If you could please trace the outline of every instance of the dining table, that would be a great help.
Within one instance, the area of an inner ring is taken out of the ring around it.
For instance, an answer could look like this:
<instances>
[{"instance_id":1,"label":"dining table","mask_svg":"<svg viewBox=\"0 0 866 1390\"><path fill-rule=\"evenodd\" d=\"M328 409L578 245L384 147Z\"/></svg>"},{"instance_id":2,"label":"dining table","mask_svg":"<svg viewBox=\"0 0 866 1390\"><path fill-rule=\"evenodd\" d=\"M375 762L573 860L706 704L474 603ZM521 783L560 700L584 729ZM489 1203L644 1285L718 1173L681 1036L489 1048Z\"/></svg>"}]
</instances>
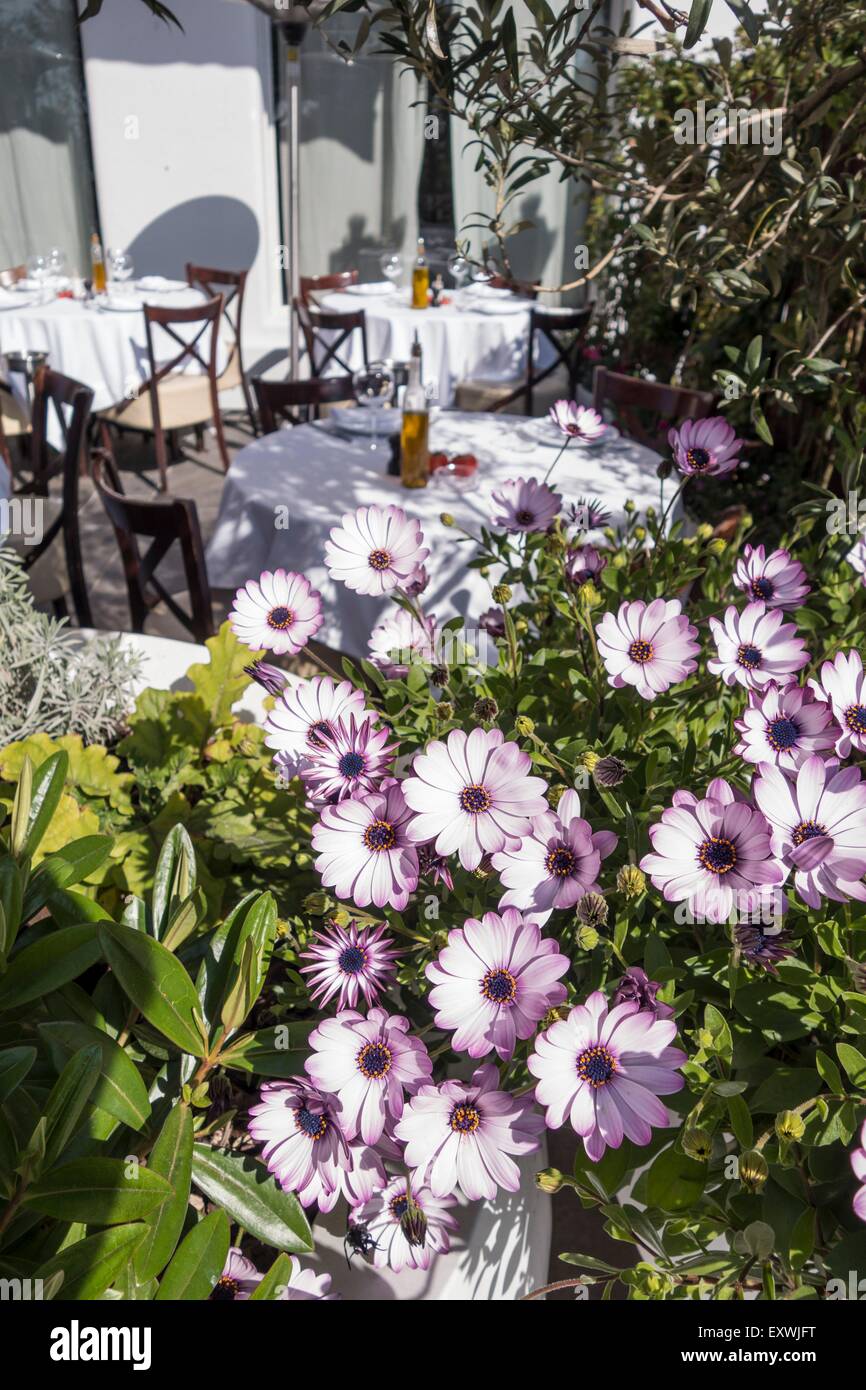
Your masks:
<instances>
[{"instance_id":1,"label":"dining table","mask_svg":"<svg viewBox=\"0 0 866 1390\"><path fill-rule=\"evenodd\" d=\"M474 629L491 602L491 578L466 565L478 549L469 538L490 525L496 506L493 495L506 481L522 477L543 480L554 464L549 483L561 496L563 510L592 500L608 513L612 526L623 522L629 498L642 511L674 494L675 479L659 484L656 453L611 429L603 443L588 447L571 440L557 461L564 438L549 420L480 412L432 411L429 446L450 456L474 454L478 468L468 480L436 470L425 488L407 489L388 471L392 448L384 437L373 450L368 437L346 432L337 409L325 420L281 428L250 443L234 455L224 485L218 517L205 554L211 585L228 591L279 567L304 573L323 599L324 621L316 639L354 657L367 655L369 632L389 612L389 599L364 596L331 579L325 565L325 547L331 530L358 507L397 505L421 523L429 555L424 564L430 581L422 597L424 611L441 625L458 614ZM582 539L599 539L601 532L586 530ZM452 526L442 524L443 513L454 521ZM580 511L578 520L592 520Z\"/></svg>"}]
</instances>

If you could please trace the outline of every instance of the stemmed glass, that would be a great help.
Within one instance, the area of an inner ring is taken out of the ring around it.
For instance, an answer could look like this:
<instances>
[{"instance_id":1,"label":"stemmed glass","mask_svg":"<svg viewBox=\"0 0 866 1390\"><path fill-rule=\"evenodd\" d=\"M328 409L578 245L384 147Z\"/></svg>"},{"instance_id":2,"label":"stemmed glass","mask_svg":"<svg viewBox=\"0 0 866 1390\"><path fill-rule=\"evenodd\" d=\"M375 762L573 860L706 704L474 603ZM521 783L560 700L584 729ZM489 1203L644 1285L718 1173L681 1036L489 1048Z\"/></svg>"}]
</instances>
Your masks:
<instances>
[{"instance_id":1,"label":"stemmed glass","mask_svg":"<svg viewBox=\"0 0 866 1390\"><path fill-rule=\"evenodd\" d=\"M354 397L359 407L369 409L371 422L371 438L369 447L371 451L378 451L378 428L380 413L393 398L395 387L395 377L392 363L384 361L376 361L353 373L352 380Z\"/></svg>"},{"instance_id":2,"label":"stemmed glass","mask_svg":"<svg viewBox=\"0 0 866 1390\"><path fill-rule=\"evenodd\" d=\"M47 278L49 274L48 262L45 256L37 253L29 257L26 263L27 275L30 280L34 281L39 292L39 302L44 304Z\"/></svg>"},{"instance_id":3,"label":"stemmed glass","mask_svg":"<svg viewBox=\"0 0 866 1390\"><path fill-rule=\"evenodd\" d=\"M403 264L401 256L394 251L384 253L380 260L380 266L383 274L391 283L395 291L403 275Z\"/></svg>"},{"instance_id":4,"label":"stemmed glass","mask_svg":"<svg viewBox=\"0 0 866 1390\"><path fill-rule=\"evenodd\" d=\"M61 281L66 275L67 258L65 253L61 248L53 247L49 250L46 260L46 266L47 276L50 280Z\"/></svg>"},{"instance_id":5,"label":"stemmed glass","mask_svg":"<svg viewBox=\"0 0 866 1390\"><path fill-rule=\"evenodd\" d=\"M121 248L108 250L108 265L111 282L118 285L125 285L132 277L134 268L132 259L128 252Z\"/></svg>"},{"instance_id":6,"label":"stemmed glass","mask_svg":"<svg viewBox=\"0 0 866 1390\"><path fill-rule=\"evenodd\" d=\"M459 252L451 256L447 264L448 270L453 280L455 288L458 292L464 287L470 276L470 266L468 260Z\"/></svg>"}]
</instances>

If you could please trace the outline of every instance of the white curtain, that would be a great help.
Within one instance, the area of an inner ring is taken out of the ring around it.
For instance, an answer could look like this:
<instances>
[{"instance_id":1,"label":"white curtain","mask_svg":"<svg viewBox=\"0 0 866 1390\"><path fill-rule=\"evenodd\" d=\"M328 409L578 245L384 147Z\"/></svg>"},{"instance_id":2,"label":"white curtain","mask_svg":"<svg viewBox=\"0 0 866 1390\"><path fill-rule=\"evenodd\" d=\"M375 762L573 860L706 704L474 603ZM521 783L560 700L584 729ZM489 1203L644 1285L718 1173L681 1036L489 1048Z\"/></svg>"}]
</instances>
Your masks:
<instances>
[{"instance_id":1,"label":"white curtain","mask_svg":"<svg viewBox=\"0 0 866 1390\"><path fill-rule=\"evenodd\" d=\"M74 0L0 0L0 263L0 269L24 262L30 254L43 253L56 246L66 252L69 270L87 274L89 236L95 225L86 118Z\"/></svg>"},{"instance_id":2,"label":"white curtain","mask_svg":"<svg viewBox=\"0 0 866 1390\"><path fill-rule=\"evenodd\" d=\"M350 65L333 52L318 29L310 28L301 48L300 187L300 273L315 274L358 268L362 280L382 280L380 261L385 249L409 253L418 234L417 193L423 148L425 108L417 103L423 92L419 83L390 57L374 57L364 49ZM357 20L352 16L338 17L327 26L332 40L343 37L351 44Z\"/></svg>"}]
</instances>

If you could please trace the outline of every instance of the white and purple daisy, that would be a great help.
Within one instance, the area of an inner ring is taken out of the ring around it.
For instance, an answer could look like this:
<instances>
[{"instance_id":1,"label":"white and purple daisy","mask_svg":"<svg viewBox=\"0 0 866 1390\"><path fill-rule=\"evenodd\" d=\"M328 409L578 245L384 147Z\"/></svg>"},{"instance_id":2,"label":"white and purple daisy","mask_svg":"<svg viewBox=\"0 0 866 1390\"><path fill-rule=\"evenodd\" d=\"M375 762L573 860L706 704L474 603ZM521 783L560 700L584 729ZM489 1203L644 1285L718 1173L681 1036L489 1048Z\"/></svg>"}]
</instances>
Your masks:
<instances>
[{"instance_id":1,"label":"white and purple daisy","mask_svg":"<svg viewBox=\"0 0 866 1390\"><path fill-rule=\"evenodd\" d=\"M414 614L402 608L396 608L379 624L373 628L368 643L371 661L390 679L405 676L413 661L420 661L431 665L435 663L439 636L434 616L425 617L422 624Z\"/></svg>"},{"instance_id":2,"label":"white and purple daisy","mask_svg":"<svg viewBox=\"0 0 866 1390\"><path fill-rule=\"evenodd\" d=\"M549 418L561 431L565 436L587 442L594 442L606 433L607 427L601 415L593 408L583 406L563 398L556 401L549 411Z\"/></svg>"},{"instance_id":3,"label":"white and purple daisy","mask_svg":"<svg viewBox=\"0 0 866 1390\"><path fill-rule=\"evenodd\" d=\"M802 639L796 635L796 625L784 623L784 612L781 608L770 609L762 602L753 602L746 605L741 614L732 604L727 608L723 621L713 617L708 620L717 650L717 657L708 659L708 671L721 676L728 687L738 683L748 689L760 689L772 682L784 685L809 662L809 654Z\"/></svg>"},{"instance_id":4,"label":"white and purple daisy","mask_svg":"<svg viewBox=\"0 0 866 1390\"><path fill-rule=\"evenodd\" d=\"M485 853L494 853L517 842L528 831L531 818L547 809L544 780L530 775L531 759L513 742L505 742L501 730L476 728L470 734L452 729L445 742L433 741L414 759L410 776L402 783L406 803L415 814L407 827L409 839L418 843L434 841L438 855L457 853L464 868L475 870Z\"/></svg>"},{"instance_id":5,"label":"white and purple daisy","mask_svg":"<svg viewBox=\"0 0 866 1390\"><path fill-rule=\"evenodd\" d=\"M567 551L564 564L565 577L571 583L578 586L596 579L608 563L606 555L594 546L588 544L582 546L572 547Z\"/></svg>"},{"instance_id":6,"label":"white and purple daisy","mask_svg":"<svg viewBox=\"0 0 866 1390\"><path fill-rule=\"evenodd\" d=\"M715 923L727 921L733 912L752 911L770 887L782 883L785 872L771 855L770 829L762 814L719 778L709 785L706 799L699 800L687 792L675 792L672 806L663 811L661 820L648 829L654 851L641 858L640 865L667 901L686 901L699 919Z\"/></svg>"},{"instance_id":7,"label":"white and purple daisy","mask_svg":"<svg viewBox=\"0 0 866 1390\"><path fill-rule=\"evenodd\" d=\"M743 441L737 437L733 428L723 417L718 416L697 420L686 420L680 427L669 429L668 438L677 468L684 476L719 476L733 471L739 464L739 452L743 446Z\"/></svg>"},{"instance_id":8,"label":"white and purple daisy","mask_svg":"<svg viewBox=\"0 0 866 1390\"><path fill-rule=\"evenodd\" d=\"M288 1281L282 1288L280 1294L280 1301L333 1301L336 1297L330 1292L331 1284L331 1276L326 1273L318 1274L311 1268L302 1268L296 1256L289 1256L291 1271Z\"/></svg>"},{"instance_id":9,"label":"white and purple daisy","mask_svg":"<svg viewBox=\"0 0 866 1390\"><path fill-rule=\"evenodd\" d=\"M295 775L310 752L323 748L322 737L333 734L338 721L352 716L358 721L378 718L374 712L365 708L365 695L347 680L338 683L328 676L317 676L289 686L279 695L274 707L265 717L265 743L269 748L278 750L278 762L281 770L288 775Z\"/></svg>"},{"instance_id":10,"label":"white and purple daisy","mask_svg":"<svg viewBox=\"0 0 866 1390\"><path fill-rule=\"evenodd\" d=\"M696 628L690 624L679 600L658 598L647 604L641 600L623 603L616 614L606 612L596 628L599 652L609 676L609 684L615 687L634 686L644 699L652 700L696 670L699 651Z\"/></svg>"},{"instance_id":11,"label":"white and purple daisy","mask_svg":"<svg viewBox=\"0 0 866 1390\"><path fill-rule=\"evenodd\" d=\"M487 912L480 921L472 917L448 934L448 944L426 968L426 975L434 986L429 997L437 1028L453 1032L452 1048L480 1060L494 1048L502 1061L511 1060L517 1041L530 1037L548 1009L564 1002L568 991L559 981L570 965L553 940L542 939L539 929L511 907L501 914Z\"/></svg>"},{"instance_id":12,"label":"white and purple daisy","mask_svg":"<svg viewBox=\"0 0 866 1390\"><path fill-rule=\"evenodd\" d=\"M585 893L601 891L598 881L601 863L616 847L619 838L610 831L593 831L589 823L580 817L580 800L577 792L569 789L562 795L556 813L548 811L532 820L530 831L514 846L495 853L491 860L507 891L500 900L500 908L517 908L531 921L543 926L554 909L572 907Z\"/></svg>"},{"instance_id":13,"label":"white and purple daisy","mask_svg":"<svg viewBox=\"0 0 866 1390\"><path fill-rule=\"evenodd\" d=\"M492 526L514 533L545 531L561 509L563 498L545 483L540 483L535 479L518 478L507 482L491 495L496 507L491 517Z\"/></svg>"},{"instance_id":14,"label":"white and purple daisy","mask_svg":"<svg viewBox=\"0 0 866 1390\"><path fill-rule=\"evenodd\" d=\"M361 909L372 903L379 908L388 905L402 912L417 885L419 872L417 847L406 833L412 818L400 785L395 782L358 800L350 799L324 807L312 834L312 844L318 855L315 865L325 887L333 887L341 900L351 900Z\"/></svg>"},{"instance_id":15,"label":"white and purple daisy","mask_svg":"<svg viewBox=\"0 0 866 1390\"><path fill-rule=\"evenodd\" d=\"M279 655L294 655L301 651L321 627L323 620L321 597L304 576L280 568L274 572L264 571L258 581L251 580L237 590L229 618L229 622L238 640L254 650L268 649Z\"/></svg>"},{"instance_id":16,"label":"white and purple daisy","mask_svg":"<svg viewBox=\"0 0 866 1390\"><path fill-rule=\"evenodd\" d=\"M336 1203L343 1187L343 1176L350 1166L349 1148L339 1122L337 1102L333 1096L323 1094L305 1078L295 1077L287 1080L267 1083L261 1087L260 1103L250 1108L249 1132L263 1147L262 1155L269 1170L284 1190L296 1193L303 1206L316 1202L322 1212L329 1212Z\"/></svg>"},{"instance_id":17,"label":"white and purple daisy","mask_svg":"<svg viewBox=\"0 0 866 1390\"><path fill-rule=\"evenodd\" d=\"M827 704L816 699L810 690L792 683L785 686L768 685L762 691L749 691L749 704L734 724L743 737L734 749L735 753L749 763L772 763L786 772L795 772L805 759L812 754L833 748L839 731Z\"/></svg>"},{"instance_id":18,"label":"white and purple daisy","mask_svg":"<svg viewBox=\"0 0 866 1390\"><path fill-rule=\"evenodd\" d=\"M495 1198L499 1186L513 1193L520 1187L520 1171L512 1156L526 1154L538 1150L544 1121L532 1111L531 1103L499 1089L498 1067L488 1063L475 1070L470 1084L448 1079L439 1086L425 1085L408 1103L394 1134L406 1145L405 1161L420 1182L427 1182L436 1198L448 1196L459 1188L470 1201Z\"/></svg>"},{"instance_id":19,"label":"white and purple daisy","mask_svg":"<svg viewBox=\"0 0 866 1390\"><path fill-rule=\"evenodd\" d=\"M771 829L771 852L793 873L796 892L810 907L819 908L824 897L841 903L853 898L866 902L866 885L862 880L866 870L866 787L857 768L832 769L816 754L804 761L793 781L770 764L762 764L753 785L753 794Z\"/></svg>"},{"instance_id":20,"label":"white and purple daisy","mask_svg":"<svg viewBox=\"0 0 866 1390\"><path fill-rule=\"evenodd\" d=\"M853 1207L855 1213L861 1221L866 1222L866 1121L864 1121L860 1133L860 1146L853 1151L851 1157L851 1163L856 1179L860 1185L854 1198Z\"/></svg>"},{"instance_id":21,"label":"white and purple daisy","mask_svg":"<svg viewBox=\"0 0 866 1390\"><path fill-rule=\"evenodd\" d=\"M450 1247L450 1236L458 1227L457 1218L448 1210L456 1204L453 1197L436 1198L427 1186L420 1184L413 1176L407 1189L407 1178L396 1177L351 1212L351 1222L365 1230L373 1241L372 1262L375 1268L389 1268L398 1274L405 1268L427 1270L434 1254L446 1253Z\"/></svg>"},{"instance_id":22,"label":"white and purple daisy","mask_svg":"<svg viewBox=\"0 0 866 1390\"><path fill-rule=\"evenodd\" d=\"M317 1086L339 1100L341 1127L348 1140L352 1140L359 1134L365 1144L375 1145L382 1135L388 1116L398 1120L403 1112L404 1092L412 1094L431 1077L432 1064L423 1042L409 1033L410 1021L402 1015L388 1015L383 1009L373 1008L366 1018L356 1010L342 1010L333 1018L327 1018L308 1037L314 1053L305 1061L305 1068Z\"/></svg>"},{"instance_id":23,"label":"white and purple daisy","mask_svg":"<svg viewBox=\"0 0 866 1390\"><path fill-rule=\"evenodd\" d=\"M419 522L408 517L402 509L393 505L383 508L372 505L344 515L341 526L332 529L325 550L325 563L332 578L361 594L379 596L399 586L404 588L411 583L430 551L423 546L423 534Z\"/></svg>"},{"instance_id":24,"label":"white and purple daisy","mask_svg":"<svg viewBox=\"0 0 866 1390\"><path fill-rule=\"evenodd\" d=\"M301 775L310 798L315 802L331 802L364 795L377 789L389 771L398 743L389 741L390 729L378 729L368 717L357 723L353 714L345 720L339 719L329 733L321 732L317 736L319 746L310 746L307 757L301 768Z\"/></svg>"},{"instance_id":25,"label":"white and purple daisy","mask_svg":"<svg viewBox=\"0 0 866 1390\"><path fill-rule=\"evenodd\" d=\"M336 994L338 1009L355 1008L362 996L368 1007L374 1004L381 990L389 984L395 972L394 962L398 952L384 925L360 926L354 920L344 927L330 921L323 930L313 932L308 949L300 953L302 959L314 962L300 967L300 974L307 976L311 999L323 1009Z\"/></svg>"},{"instance_id":26,"label":"white and purple daisy","mask_svg":"<svg viewBox=\"0 0 866 1390\"><path fill-rule=\"evenodd\" d=\"M822 665L819 676L810 680L809 685L819 699L826 701L830 705L840 730L835 747L839 757L848 758L853 752L866 753L866 676L859 651L853 650L847 653L838 653L833 661L827 661Z\"/></svg>"},{"instance_id":27,"label":"white and purple daisy","mask_svg":"<svg viewBox=\"0 0 866 1390\"><path fill-rule=\"evenodd\" d=\"M733 583L748 595L752 601L765 602L768 608L780 608L791 609L799 607L811 590L804 567L785 549L778 549L767 555L763 545L753 547L747 544L737 562L733 576Z\"/></svg>"},{"instance_id":28,"label":"white and purple daisy","mask_svg":"<svg viewBox=\"0 0 866 1390\"><path fill-rule=\"evenodd\" d=\"M546 1124L551 1128L561 1128L567 1119L582 1138L587 1155L594 1163L600 1161L607 1147L618 1148L625 1137L640 1146L650 1143L653 1128L666 1128L670 1125L667 1109L657 1097L681 1091L685 1080L677 1070L687 1059L687 1053L670 1045L676 1036L676 1022L657 1018L651 1010L641 1010L636 1002L624 1002L609 1009L604 995L599 990L538 1037L535 1052L528 1058L528 1069L539 1080L535 1091L536 1101L546 1109Z\"/></svg>"},{"instance_id":29,"label":"white and purple daisy","mask_svg":"<svg viewBox=\"0 0 866 1390\"><path fill-rule=\"evenodd\" d=\"M847 562L861 577L862 582L866 586L866 534L861 534L850 551L845 558Z\"/></svg>"},{"instance_id":30,"label":"white and purple daisy","mask_svg":"<svg viewBox=\"0 0 866 1390\"><path fill-rule=\"evenodd\" d=\"M212 1301L247 1301L263 1277L249 1258L244 1255L240 1248L234 1246L229 1249L222 1272L208 1298Z\"/></svg>"}]
</instances>

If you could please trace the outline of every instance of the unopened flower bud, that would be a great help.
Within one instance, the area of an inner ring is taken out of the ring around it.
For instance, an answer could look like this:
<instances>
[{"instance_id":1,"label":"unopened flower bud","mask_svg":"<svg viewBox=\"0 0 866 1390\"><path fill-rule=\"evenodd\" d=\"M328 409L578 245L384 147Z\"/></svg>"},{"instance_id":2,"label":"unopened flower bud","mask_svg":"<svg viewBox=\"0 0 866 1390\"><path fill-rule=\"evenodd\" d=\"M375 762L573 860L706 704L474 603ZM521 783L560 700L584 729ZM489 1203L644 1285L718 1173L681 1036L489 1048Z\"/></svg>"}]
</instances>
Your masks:
<instances>
[{"instance_id":1,"label":"unopened flower bud","mask_svg":"<svg viewBox=\"0 0 866 1390\"><path fill-rule=\"evenodd\" d=\"M608 755L598 761L593 770L594 778L598 786L607 789L613 788L621 784L627 774L628 769L620 759L612 755Z\"/></svg>"},{"instance_id":2,"label":"unopened flower bud","mask_svg":"<svg viewBox=\"0 0 866 1390\"><path fill-rule=\"evenodd\" d=\"M671 459L662 459L659 463L656 470L656 474L659 479L663 480L668 478L672 471L673 465Z\"/></svg>"},{"instance_id":3,"label":"unopened flower bud","mask_svg":"<svg viewBox=\"0 0 866 1390\"><path fill-rule=\"evenodd\" d=\"M749 1192L756 1193L760 1192L766 1182L769 1175L769 1165L760 1150L752 1149L741 1154L739 1161L739 1175L741 1183Z\"/></svg>"},{"instance_id":4,"label":"unopened flower bud","mask_svg":"<svg viewBox=\"0 0 866 1390\"><path fill-rule=\"evenodd\" d=\"M439 687L443 687L447 684L449 677L449 673L447 667L436 665L431 669L431 679L433 684Z\"/></svg>"},{"instance_id":5,"label":"unopened flower bud","mask_svg":"<svg viewBox=\"0 0 866 1390\"><path fill-rule=\"evenodd\" d=\"M528 737L533 734L535 726L533 720L524 715L518 715L515 720L515 729L518 734L523 737Z\"/></svg>"},{"instance_id":6,"label":"unopened flower bud","mask_svg":"<svg viewBox=\"0 0 866 1390\"><path fill-rule=\"evenodd\" d=\"M585 893L579 900L576 909L577 916L580 922L587 926L602 927L608 922L608 907L603 895L593 892Z\"/></svg>"},{"instance_id":7,"label":"unopened flower bud","mask_svg":"<svg viewBox=\"0 0 866 1390\"><path fill-rule=\"evenodd\" d=\"M713 528L707 523L702 523L697 527L696 534L696 539L702 543L711 539L713 535Z\"/></svg>"},{"instance_id":8,"label":"unopened flower bud","mask_svg":"<svg viewBox=\"0 0 866 1390\"><path fill-rule=\"evenodd\" d=\"M600 939L599 934L594 926L581 925L578 929L576 936L577 943L581 949L588 951L594 950L598 946Z\"/></svg>"},{"instance_id":9,"label":"unopened flower bud","mask_svg":"<svg viewBox=\"0 0 866 1390\"><path fill-rule=\"evenodd\" d=\"M783 1141L795 1142L801 1139L805 1131L805 1122L801 1115L791 1110L786 1110L777 1114L775 1121L775 1131L778 1138Z\"/></svg>"},{"instance_id":10,"label":"unopened flower bud","mask_svg":"<svg viewBox=\"0 0 866 1390\"><path fill-rule=\"evenodd\" d=\"M633 533L634 537L638 542L642 542L646 539L647 533L646 528L640 524L639 526L635 527Z\"/></svg>"},{"instance_id":11,"label":"unopened flower bud","mask_svg":"<svg viewBox=\"0 0 866 1390\"><path fill-rule=\"evenodd\" d=\"M559 783L549 787L547 795L548 803L553 811L557 808L567 788Z\"/></svg>"},{"instance_id":12,"label":"unopened flower bud","mask_svg":"<svg viewBox=\"0 0 866 1390\"><path fill-rule=\"evenodd\" d=\"M710 1157L712 1148L712 1136L702 1129L694 1128L685 1130L682 1137L682 1145L684 1153L691 1158L697 1161L707 1163Z\"/></svg>"},{"instance_id":13,"label":"unopened flower bud","mask_svg":"<svg viewBox=\"0 0 866 1390\"><path fill-rule=\"evenodd\" d=\"M627 514L633 514L636 510L636 505L632 499L627 499L624 504L624 509Z\"/></svg>"},{"instance_id":14,"label":"unopened flower bud","mask_svg":"<svg viewBox=\"0 0 866 1390\"><path fill-rule=\"evenodd\" d=\"M427 1229L427 1219L419 1206L410 1197L400 1220L401 1230L410 1246L421 1247L425 1244Z\"/></svg>"},{"instance_id":15,"label":"unopened flower bud","mask_svg":"<svg viewBox=\"0 0 866 1390\"><path fill-rule=\"evenodd\" d=\"M331 900L327 894L318 891L311 893L305 897L302 904L304 912L316 916L322 916L328 910Z\"/></svg>"},{"instance_id":16,"label":"unopened flower bud","mask_svg":"<svg viewBox=\"0 0 866 1390\"><path fill-rule=\"evenodd\" d=\"M629 900L637 899L644 890L646 885L645 875L640 868L634 865L629 864L621 867L617 874L616 885L618 890Z\"/></svg>"},{"instance_id":17,"label":"unopened flower bud","mask_svg":"<svg viewBox=\"0 0 866 1390\"><path fill-rule=\"evenodd\" d=\"M578 591L578 595L581 605L585 609L590 609L597 606L602 602L599 592L595 586L590 580L581 585Z\"/></svg>"},{"instance_id":18,"label":"unopened flower bud","mask_svg":"<svg viewBox=\"0 0 866 1390\"><path fill-rule=\"evenodd\" d=\"M482 697L476 700L473 710L474 717L481 722L492 722L496 717L498 713L498 706L496 701L491 698Z\"/></svg>"},{"instance_id":19,"label":"unopened flower bud","mask_svg":"<svg viewBox=\"0 0 866 1390\"><path fill-rule=\"evenodd\" d=\"M352 920L351 914L344 908L337 908L331 915L330 920L334 925L343 928L347 927Z\"/></svg>"},{"instance_id":20,"label":"unopened flower bud","mask_svg":"<svg viewBox=\"0 0 866 1390\"><path fill-rule=\"evenodd\" d=\"M510 586L504 583L493 586L492 595L493 599L496 603L504 606L509 603L512 597L512 590Z\"/></svg>"},{"instance_id":21,"label":"unopened flower bud","mask_svg":"<svg viewBox=\"0 0 866 1390\"><path fill-rule=\"evenodd\" d=\"M724 539L720 537L716 537L709 542L707 548L709 553L717 556L723 554L726 548L726 543Z\"/></svg>"},{"instance_id":22,"label":"unopened flower bud","mask_svg":"<svg viewBox=\"0 0 866 1390\"><path fill-rule=\"evenodd\" d=\"M549 1168L535 1173L535 1184L540 1191L548 1195L554 1195L562 1189L565 1178L559 1169Z\"/></svg>"},{"instance_id":23,"label":"unopened flower bud","mask_svg":"<svg viewBox=\"0 0 866 1390\"><path fill-rule=\"evenodd\" d=\"M448 701L442 701L435 704L435 712L438 718L444 721L450 720L453 716L454 710L453 704Z\"/></svg>"},{"instance_id":24,"label":"unopened flower bud","mask_svg":"<svg viewBox=\"0 0 866 1390\"><path fill-rule=\"evenodd\" d=\"M600 756L592 750L586 750L580 756L579 763L587 772L592 773L601 760Z\"/></svg>"},{"instance_id":25,"label":"unopened flower bud","mask_svg":"<svg viewBox=\"0 0 866 1390\"><path fill-rule=\"evenodd\" d=\"M539 1031L544 1031L552 1026L555 1022L567 1019L570 1012L570 1005L559 1005L551 1007L544 1015L539 1026Z\"/></svg>"},{"instance_id":26,"label":"unopened flower bud","mask_svg":"<svg viewBox=\"0 0 866 1390\"><path fill-rule=\"evenodd\" d=\"M453 516L447 513L441 513L440 518L441 524L446 527L451 527L455 524Z\"/></svg>"},{"instance_id":27,"label":"unopened flower bud","mask_svg":"<svg viewBox=\"0 0 866 1390\"><path fill-rule=\"evenodd\" d=\"M248 675L266 690L268 694L275 696L281 693L288 682L288 677L284 672L270 664L260 661L254 661L248 666L244 667L244 672Z\"/></svg>"}]
</instances>

